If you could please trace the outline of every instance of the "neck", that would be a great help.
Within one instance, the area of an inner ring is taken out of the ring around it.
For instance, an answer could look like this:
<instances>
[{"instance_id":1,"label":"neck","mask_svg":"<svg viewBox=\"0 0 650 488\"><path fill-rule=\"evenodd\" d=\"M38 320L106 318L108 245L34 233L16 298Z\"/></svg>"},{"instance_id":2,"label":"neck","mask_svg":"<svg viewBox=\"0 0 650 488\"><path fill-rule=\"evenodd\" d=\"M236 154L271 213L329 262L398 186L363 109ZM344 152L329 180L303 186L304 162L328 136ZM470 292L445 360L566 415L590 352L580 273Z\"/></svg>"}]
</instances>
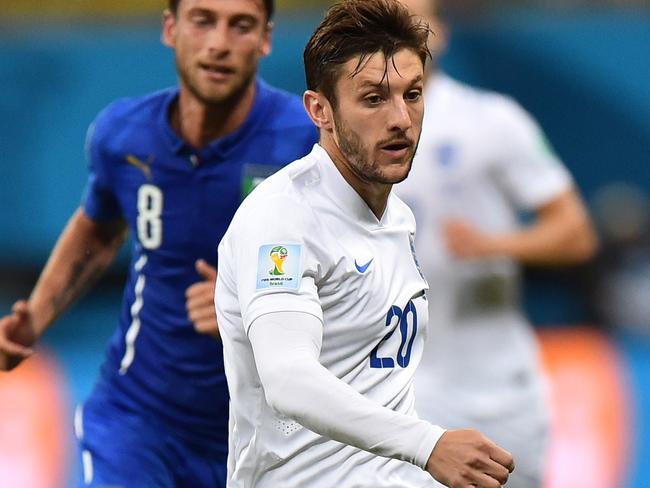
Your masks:
<instances>
[{"instance_id":1,"label":"neck","mask_svg":"<svg viewBox=\"0 0 650 488\"><path fill-rule=\"evenodd\" d=\"M381 220L387 205L388 198L392 187L391 184L383 183L369 180L353 169L353 166L342 152L329 133L325 133L321 138L320 144L328 154L336 167L346 181L357 193L368 206L378 220Z\"/></svg>"},{"instance_id":2,"label":"neck","mask_svg":"<svg viewBox=\"0 0 650 488\"><path fill-rule=\"evenodd\" d=\"M172 109L170 116L170 122L173 129L188 143L194 147L200 149L217 139L232 133L238 129L245 121L252 109L255 100L256 90L255 82L253 80L240 94L220 103L209 104L200 100L189 90L181 84L178 101Z\"/></svg>"}]
</instances>

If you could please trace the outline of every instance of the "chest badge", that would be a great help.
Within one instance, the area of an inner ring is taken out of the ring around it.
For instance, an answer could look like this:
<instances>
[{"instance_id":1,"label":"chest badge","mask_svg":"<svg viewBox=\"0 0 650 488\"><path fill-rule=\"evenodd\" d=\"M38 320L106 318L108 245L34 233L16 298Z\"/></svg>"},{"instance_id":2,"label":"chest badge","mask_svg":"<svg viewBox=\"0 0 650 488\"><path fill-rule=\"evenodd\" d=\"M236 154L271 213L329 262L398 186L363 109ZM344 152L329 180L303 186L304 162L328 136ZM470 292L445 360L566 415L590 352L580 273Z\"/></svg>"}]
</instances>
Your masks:
<instances>
[{"instance_id":1,"label":"chest badge","mask_svg":"<svg viewBox=\"0 0 650 488\"><path fill-rule=\"evenodd\" d=\"M436 149L436 156L440 166L448 168L455 165L456 160L458 152L456 146L450 142L446 142L439 145Z\"/></svg>"}]
</instances>

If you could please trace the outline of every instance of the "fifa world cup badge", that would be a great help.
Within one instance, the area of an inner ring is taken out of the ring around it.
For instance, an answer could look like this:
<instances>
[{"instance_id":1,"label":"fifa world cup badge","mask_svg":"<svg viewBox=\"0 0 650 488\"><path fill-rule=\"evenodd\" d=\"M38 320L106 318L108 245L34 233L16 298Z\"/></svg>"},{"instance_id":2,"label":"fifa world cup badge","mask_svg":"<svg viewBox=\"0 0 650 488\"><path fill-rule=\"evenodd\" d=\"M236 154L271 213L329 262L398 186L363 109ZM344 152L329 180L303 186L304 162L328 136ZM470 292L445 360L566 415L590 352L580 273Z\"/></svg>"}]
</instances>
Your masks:
<instances>
[{"instance_id":1,"label":"fifa world cup badge","mask_svg":"<svg viewBox=\"0 0 650 488\"><path fill-rule=\"evenodd\" d=\"M264 245L260 247L258 255L257 276L257 282L256 289L259 290L272 288L293 289L299 289L302 246L297 244L279 244L277 243Z\"/></svg>"}]
</instances>

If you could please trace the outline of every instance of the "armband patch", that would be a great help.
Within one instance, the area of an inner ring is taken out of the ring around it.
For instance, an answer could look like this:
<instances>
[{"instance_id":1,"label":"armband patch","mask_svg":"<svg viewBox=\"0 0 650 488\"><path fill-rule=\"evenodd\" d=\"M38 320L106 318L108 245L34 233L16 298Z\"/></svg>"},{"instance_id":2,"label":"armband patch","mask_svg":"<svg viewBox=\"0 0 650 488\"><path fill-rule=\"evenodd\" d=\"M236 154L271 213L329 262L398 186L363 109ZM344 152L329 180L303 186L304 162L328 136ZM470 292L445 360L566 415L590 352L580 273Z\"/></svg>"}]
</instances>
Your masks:
<instances>
[{"instance_id":1,"label":"armband patch","mask_svg":"<svg viewBox=\"0 0 650 488\"><path fill-rule=\"evenodd\" d=\"M295 290L299 288L301 275L300 270L302 246L297 244L269 244L260 247L258 255L257 278L256 290L280 288Z\"/></svg>"}]
</instances>

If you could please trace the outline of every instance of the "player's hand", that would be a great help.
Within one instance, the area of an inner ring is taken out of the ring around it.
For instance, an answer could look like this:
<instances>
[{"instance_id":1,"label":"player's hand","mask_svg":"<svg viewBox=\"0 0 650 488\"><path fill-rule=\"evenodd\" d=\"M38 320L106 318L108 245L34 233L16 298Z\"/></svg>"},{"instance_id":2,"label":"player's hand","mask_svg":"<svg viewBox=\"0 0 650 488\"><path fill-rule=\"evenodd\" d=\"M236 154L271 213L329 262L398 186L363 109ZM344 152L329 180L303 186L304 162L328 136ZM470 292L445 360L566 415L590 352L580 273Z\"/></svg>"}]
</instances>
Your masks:
<instances>
[{"instance_id":1,"label":"player's hand","mask_svg":"<svg viewBox=\"0 0 650 488\"><path fill-rule=\"evenodd\" d=\"M21 300L15 303L12 308L12 313L0 318L0 370L5 371L11 370L15 367L24 359L30 356L33 352L30 346L34 344L36 337L27 301Z\"/></svg>"},{"instance_id":2,"label":"player's hand","mask_svg":"<svg viewBox=\"0 0 650 488\"><path fill-rule=\"evenodd\" d=\"M198 259L195 264L198 274L205 279L192 285L186 290L186 307L188 311L188 317L193 322L195 330L200 333L212 335L218 337L219 333L214 302L214 298L217 274L217 270L202 259Z\"/></svg>"},{"instance_id":3,"label":"player's hand","mask_svg":"<svg viewBox=\"0 0 650 488\"><path fill-rule=\"evenodd\" d=\"M451 488L468 488L472 487L491 488L499 488L506 483L510 472L514 470L514 463L512 455L499 447L476 430L465 429L467 430L453 430L445 432L439 440L431 454L427 463L426 470L438 481Z\"/></svg>"},{"instance_id":4,"label":"player's hand","mask_svg":"<svg viewBox=\"0 0 650 488\"><path fill-rule=\"evenodd\" d=\"M476 258L483 258L493 256L498 253L496 246L496 241L489 235L484 233L472 225L465 221L456 219L446 221L443 227L443 232L447 246L454 257L463 259Z\"/></svg>"}]
</instances>

